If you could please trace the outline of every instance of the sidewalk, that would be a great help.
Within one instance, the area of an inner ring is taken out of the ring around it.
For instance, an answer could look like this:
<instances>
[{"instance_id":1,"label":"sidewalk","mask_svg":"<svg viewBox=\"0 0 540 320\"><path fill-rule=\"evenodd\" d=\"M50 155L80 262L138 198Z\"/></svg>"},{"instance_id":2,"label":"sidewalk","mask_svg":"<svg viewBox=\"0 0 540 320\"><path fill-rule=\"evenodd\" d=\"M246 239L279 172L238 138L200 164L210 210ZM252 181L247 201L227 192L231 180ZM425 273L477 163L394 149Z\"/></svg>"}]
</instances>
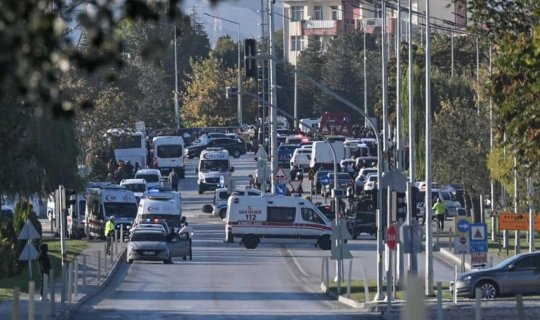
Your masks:
<instances>
[{"instance_id":1,"label":"sidewalk","mask_svg":"<svg viewBox=\"0 0 540 320\"><path fill-rule=\"evenodd\" d=\"M111 276L116 270L124 255L124 243L117 242L118 248L115 255L112 260L110 255L105 260L105 241L89 241L86 249L82 251L77 260L77 267L73 266L73 270L78 269L76 275L73 273L73 282L77 277L77 290L73 285L71 302L69 302L68 292L66 280L65 301L61 303L61 287L62 285L60 275L54 275L54 297L53 301L40 301L39 286L39 279L36 279L35 308L35 319L68 319L71 311L80 305L82 302L87 301L100 292L103 287L107 284ZM29 319L29 305L28 296L25 294L20 296L19 311L19 319ZM14 308L13 301L6 301L0 304L0 319L12 319L13 309ZM100 270L100 278L98 282L98 267L99 261L101 265ZM86 260L86 269L84 266L84 260ZM42 313L46 313L47 317Z\"/></svg>"}]
</instances>

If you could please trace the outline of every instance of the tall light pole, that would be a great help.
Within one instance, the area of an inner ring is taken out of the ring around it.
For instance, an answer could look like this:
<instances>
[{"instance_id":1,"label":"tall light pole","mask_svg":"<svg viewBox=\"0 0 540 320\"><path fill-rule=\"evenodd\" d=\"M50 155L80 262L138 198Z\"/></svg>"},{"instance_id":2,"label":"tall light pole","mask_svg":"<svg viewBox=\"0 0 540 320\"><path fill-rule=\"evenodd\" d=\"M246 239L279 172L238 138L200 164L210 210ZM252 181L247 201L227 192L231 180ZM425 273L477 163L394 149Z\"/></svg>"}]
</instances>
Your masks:
<instances>
[{"instance_id":1,"label":"tall light pole","mask_svg":"<svg viewBox=\"0 0 540 320\"><path fill-rule=\"evenodd\" d=\"M269 68L270 93L269 98L271 106L277 106L276 76L276 60L274 36L274 20L273 15L274 11L273 4L274 0L268 0L269 16L269 53L270 57ZM271 108L270 116L271 154L271 172L273 178L276 173L278 168L277 149L277 108ZM275 179L272 179L272 193L275 194Z\"/></svg>"},{"instance_id":2,"label":"tall light pole","mask_svg":"<svg viewBox=\"0 0 540 320\"><path fill-rule=\"evenodd\" d=\"M396 158L396 166L397 170L402 170L402 161L401 130L401 98L400 94L401 90L401 62L400 55L401 33L401 1L399 0L397 2L397 21L396 44L396 151L397 149Z\"/></svg>"},{"instance_id":3,"label":"tall light pole","mask_svg":"<svg viewBox=\"0 0 540 320\"><path fill-rule=\"evenodd\" d=\"M175 85L174 96L175 118L175 122L177 131L180 127L179 105L178 92L178 70L177 47L177 28L175 24L162 23L162 25L165 25L173 28L173 37L174 53Z\"/></svg>"},{"instance_id":4,"label":"tall light pole","mask_svg":"<svg viewBox=\"0 0 540 320\"><path fill-rule=\"evenodd\" d=\"M240 31L240 25L238 22L223 18L206 13L204 14L213 18L234 24L237 26L237 86L238 90L237 103L237 117L239 126L241 126L243 122L242 119L242 84L241 61L241 54Z\"/></svg>"},{"instance_id":5,"label":"tall light pole","mask_svg":"<svg viewBox=\"0 0 540 320\"><path fill-rule=\"evenodd\" d=\"M364 127L368 128L368 121L367 116L369 115L368 111L367 100L367 67L366 46L366 19L364 18L362 19L363 29L363 69L364 73L363 77L364 95L364 112L366 116Z\"/></svg>"}]
</instances>

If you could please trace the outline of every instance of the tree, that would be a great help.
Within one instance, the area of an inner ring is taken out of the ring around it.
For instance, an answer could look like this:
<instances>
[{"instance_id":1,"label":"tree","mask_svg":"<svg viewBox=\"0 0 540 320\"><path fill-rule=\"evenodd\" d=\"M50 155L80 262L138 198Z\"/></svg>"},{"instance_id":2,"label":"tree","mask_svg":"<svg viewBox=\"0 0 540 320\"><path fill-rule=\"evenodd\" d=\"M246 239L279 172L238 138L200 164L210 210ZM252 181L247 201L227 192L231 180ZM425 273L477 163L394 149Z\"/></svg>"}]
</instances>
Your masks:
<instances>
[{"instance_id":1,"label":"tree","mask_svg":"<svg viewBox=\"0 0 540 320\"><path fill-rule=\"evenodd\" d=\"M181 109L181 117L186 127L227 126L235 125L237 122L237 109L236 99L226 99L225 94L225 86L236 86L237 79L235 70L229 69L224 69L222 61L211 54L207 59L200 61L192 61L191 67L194 73L189 76L185 84L186 88L182 96L183 105Z\"/></svg>"},{"instance_id":2,"label":"tree","mask_svg":"<svg viewBox=\"0 0 540 320\"><path fill-rule=\"evenodd\" d=\"M214 55L219 59L223 61L224 68L236 68L238 63L238 48L237 43L235 43L229 35L218 38L214 51Z\"/></svg>"}]
</instances>

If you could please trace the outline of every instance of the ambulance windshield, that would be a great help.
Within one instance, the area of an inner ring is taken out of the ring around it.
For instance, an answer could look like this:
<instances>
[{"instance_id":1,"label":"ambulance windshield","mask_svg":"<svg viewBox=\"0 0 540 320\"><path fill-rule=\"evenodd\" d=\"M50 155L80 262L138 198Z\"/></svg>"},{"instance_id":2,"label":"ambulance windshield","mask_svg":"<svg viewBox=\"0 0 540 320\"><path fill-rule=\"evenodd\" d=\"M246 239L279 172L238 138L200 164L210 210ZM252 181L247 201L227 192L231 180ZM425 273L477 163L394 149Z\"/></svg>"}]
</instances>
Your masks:
<instances>
[{"instance_id":1,"label":"ambulance windshield","mask_svg":"<svg viewBox=\"0 0 540 320\"><path fill-rule=\"evenodd\" d=\"M229 170L229 161L225 159L226 160L202 160L201 163L200 170L201 172L214 171L225 171Z\"/></svg>"}]
</instances>

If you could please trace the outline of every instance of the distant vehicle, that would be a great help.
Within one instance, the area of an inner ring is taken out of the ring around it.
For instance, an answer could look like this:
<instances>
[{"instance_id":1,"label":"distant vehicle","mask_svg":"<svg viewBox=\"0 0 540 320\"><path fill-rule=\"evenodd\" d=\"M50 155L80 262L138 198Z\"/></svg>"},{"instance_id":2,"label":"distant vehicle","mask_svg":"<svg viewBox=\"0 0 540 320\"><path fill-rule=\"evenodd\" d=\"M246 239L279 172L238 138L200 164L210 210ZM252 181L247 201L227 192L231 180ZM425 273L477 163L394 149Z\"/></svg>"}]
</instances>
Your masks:
<instances>
[{"instance_id":1,"label":"distant vehicle","mask_svg":"<svg viewBox=\"0 0 540 320\"><path fill-rule=\"evenodd\" d=\"M298 165L301 168L306 170L309 169L309 165L311 156L311 149L307 148L299 148L295 149L290 160L290 166L291 170L294 165Z\"/></svg>"},{"instance_id":2,"label":"distant vehicle","mask_svg":"<svg viewBox=\"0 0 540 320\"><path fill-rule=\"evenodd\" d=\"M317 208L326 216L329 221L331 221L335 220L335 211L333 210L331 205L327 204L328 205L318 205Z\"/></svg>"},{"instance_id":3,"label":"distant vehicle","mask_svg":"<svg viewBox=\"0 0 540 320\"><path fill-rule=\"evenodd\" d=\"M315 244L324 250L330 250L331 246L330 238L332 230L330 222L315 206L312 202L299 197L264 195L259 197L245 196L229 196L227 214L225 222L226 238L231 240L235 238L240 239L242 244L248 249L255 249L260 242L297 242Z\"/></svg>"},{"instance_id":4,"label":"distant vehicle","mask_svg":"<svg viewBox=\"0 0 540 320\"><path fill-rule=\"evenodd\" d=\"M116 129L109 129L106 133L108 143L114 150L114 155L117 162L121 160L125 162L130 161L134 167L137 162L140 168L146 168L146 155L147 157L146 139L144 133L130 130Z\"/></svg>"},{"instance_id":5,"label":"distant vehicle","mask_svg":"<svg viewBox=\"0 0 540 320\"><path fill-rule=\"evenodd\" d=\"M120 185L133 192L136 198L138 203L143 196L144 194L148 189L145 179L123 179L120 183Z\"/></svg>"},{"instance_id":6,"label":"distant vehicle","mask_svg":"<svg viewBox=\"0 0 540 320\"><path fill-rule=\"evenodd\" d=\"M153 139L155 163L157 167L164 175L168 175L173 170L175 170L179 177L181 179L185 178L184 155L184 141L182 137L178 136L158 136Z\"/></svg>"},{"instance_id":7,"label":"distant vehicle","mask_svg":"<svg viewBox=\"0 0 540 320\"><path fill-rule=\"evenodd\" d=\"M378 170L375 166L371 168L362 168L358 173L355 179L355 193L358 195L363 191L367 176L370 174L375 174L379 171Z\"/></svg>"},{"instance_id":8,"label":"distant vehicle","mask_svg":"<svg viewBox=\"0 0 540 320\"><path fill-rule=\"evenodd\" d=\"M286 137L285 144L295 145L298 147L300 147L302 141L306 140L307 142L307 138L306 138L302 135L290 135Z\"/></svg>"},{"instance_id":9,"label":"distant vehicle","mask_svg":"<svg viewBox=\"0 0 540 320\"><path fill-rule=\"evenodd\" d=\"M141 169L136 172L134 178L137 179L142 179L146 180L147 190L153 189L151 188L159 187L164 180L159 169Z\"/></svg>"},{"instance_id":10,"label":"distant vehicle","mask_svg":"<svg viewBox=\"0 0 540 320\"><path fill-rule=\"evenodd\" d=\"M156 195L150 195L142 199L138 205L137 214L135 219L132 225L136 226L147 221L156 222L165 222L169 228L174 228L178 232L181 226L180 224L182 213L180 204L171 196L158 194Z\"/></svg>"},{"instance_id":11,"label":"distant vehicle","mask_svg":"<svg viewBox=\"0 0 540 320\"><path fill-rule=\"evenodd\" d=\"M330 146L330 144L325 141L314 141L312 145L312 150L310 164L310 168L317 170L321 167L328 168L333 167L334 163L334 158ZM343 159L345 155L343 143L338 141L331 143L334 150L338 163Z\"/></svg>"},{"instance_id":12,"label":"distant vehicle","mask_svg":"<svg viewBox=\"0 0 540 320\"><path fill-rule=\"evenodd\" d=\"M193 158L200 157L202 151L208 148L219 148L226 149L232 157L238 158L242 155L246 153L246 148L245 144L237 140L226 137L224 138L213 138L198 144L194 144L186 148L185 154L189 159Z\"/></svg>"},{"instance_id":13,"label":"distant vehicle","mask_svg":"<svg viewBox=\"0 0 540 320\"><path fill-rule=\"evenodd\" d=\"M292 133L290 129L286 128L281 128L277 129L277 134L283 136L288 136Z\"/></svg>"},{"instance_id":14,"label":"distant vehicle","mask_svg":"<svg viewBox=\"0 0 540 320\"><path fill-rule=\"evenodd\" d=\"M458 278L456 283L450 282L450 289L452 293L455 289L458 296L466 296L470 298L474 298L476 288L480 289L480 297L483 299L493 299L500 296L513 296L517 294L528 295L536 295L540 294L540 252L535 252L531 253L522 253L509 258L492 268L473 271L461 274Z\"/></svg>"},{"instance_id":15,"label":"distant vehicle","mask_svg":"<svg viewBox=\"0 0 540 320\"><path fill-rule=\"evenodd\" d=\"M315 188L316 194L320 194L322 190L322 186L320 180L320 178L324 176L328 176L329 172L330 173L334 171L326 170L319 170L316 172L315 181Z\"/></svg>"},{"instance_id":16,"label":"distant vehicle","mask_svg":"<svg viewBox=\"0 0 540 320\"><path fill-rule=\"evenodd\" d=\"M241 188L237 189L230 194L228 188L222 188L216 189L216 191L213 202L213 209L212 213L216 216L220 216L222 219L226 217L227 202L230 195L239 195L258 196L262 196L262 191L258 189L245 187L247 188Z\"/></svg>"},{"instance_id":17,"label":"distant vehicle","mask_svg":"<svg viewBox=\"0 0 540 320\"><path fill-rule=\"evenodd\" d=\"M340 112L324 112L321 116L319 126L319 132L324 135L339 135L348 136L352 134L352 121L348 113Z\"/></svg>"},{"instance_id":18,"label":"distant vehicle","mask_svg":"<svg viewBox=\"0 0 540 320\"><path fill-rule=\"evenodd\" d=\"M160 230L150 230L142 229L133 233L127 246L127 254L126 252L127 263L131 264L134 260L157 261L162 261L165 263L171 263L173 257L180 257L189 255L189 239L183 238L178 235L168 241L165 235Z\"/></svg>"},{"instance_id":19,"label":"distant vehicle","mask_svg":"<svg viewBox=\"0 0 540 320\"><path fill-rule=\"evenodd\" d=\"M13 208L10 206L3 205L1 206L0 215L0 220L13 221L14 213Z\"/></svg>"},{"instance_id":20,"label":"distant vehicle","mask_svg":"<svg viewBox=\"0 0 540 320\"><path fill-rule=\"evenodd\" d=\"M278 164L281 165L286 166L290 164L290 161L292 157L293 153L298 147L297 145L286 144L282 144L278 147L277 151L278 159Z\"/></svg>"},{"instance_id":21,"label":"distant vehicle","mask_svg":"<svg viewBox=\"0 0 540 320\"><path fill-rule=\"evenodd\" d=\"M302 132L307 133L311 132L312 130L316 130L319 128L320 118L304 118L299 120L299 128Z\"/></svg>"},{"instance_id":22,"label":"distant vehicle","mask_svg":"<svg viewBox=\"0 0 540 320\"><path fill-rule=\"evenodd\" d=\"M356 162L355 165L358 170L362 169L363 168L371 168L377 166L377 161L378 163L377 157L369 156L364 156L356 158Z\"/></svg>"},{"instance_id":23,"label":"distant vehicle","mask_svg":"<svg viewBox=\"0 0 540 320\"><path fill-rule=\"evenodd\" d=\"M449 216L457 216L460 208L462 208L459 202L451 192L436 188L432 188L432 201L435 201L435 199L440 198L444 202L446 209L445 215ZM425 192L426 188L420 182L418 185L417 201L418 211L418 215L422 218L425 214L424 206L425 196Z\"/></svg>"},{"instance_id":24,"label":"distant vehicle","mask_svg":"<svg viewBox=\"0 0 540 320\"><path fill-rule=\"evenodd\" d=\"M375 212L371 211L362 211L353 209L347 221L347 228L353 239L356 239L360 233L367 233L373 236L376 235L377 228L376 225L376 216Z\"/></svg>"},{"instance_id":25,"label":"distant vehicle","mask_svg":"<svg viewBox=\"0 0 540 320\"><path fill-rule=\"evenodd\" d=\"M229 152L227 150L218 148L212 148L202 151L196 171L198 175L198 193L201 194L205 191L212 191L219 187L220 181L223 176L223 187L229 187L232 174L235 168L230 166Z\"/></svg>"},{"instance_id":26,"label":"distant vehicle","mask_svg":"<svg viewBox=\"0 0 540 320\"><path fill-rule=\"evenodd\" d=\"M371 173L370 175L369 173L364 184L363 190L364 192L371 191L378 187L378 178L377 173Z\"/></svg>"},{"instance_id":27,"label":"distant vehicle","mask_svg":"<svg viewBox=\"0 0 540 320\"><path fill-rule=\"evenodd\" d=\"M348 187L352 187L354 183L354 182L349 174L345 172L338 172L338 186L337 188L342 190L345 191ZM330 196L331 194L331 190L334 189L334 173L332 172L328 174L329 182L329 184L322 188L321 194L324 196Z\"/></svg>"},{"instance_id":28,"label":"distant vehicle","mask_svg":"<svg viewBox=\"0 0 540 320\"><path fill-rule=\"evenodd\" d=\"M85 225L86 203L86 199L89 193L87 188L84 192L80 193L70 196L72 202L67 209L66 223L67 225L67 234L70 239L80 239L85 236Z\"/></svg>"}]
</instances>

